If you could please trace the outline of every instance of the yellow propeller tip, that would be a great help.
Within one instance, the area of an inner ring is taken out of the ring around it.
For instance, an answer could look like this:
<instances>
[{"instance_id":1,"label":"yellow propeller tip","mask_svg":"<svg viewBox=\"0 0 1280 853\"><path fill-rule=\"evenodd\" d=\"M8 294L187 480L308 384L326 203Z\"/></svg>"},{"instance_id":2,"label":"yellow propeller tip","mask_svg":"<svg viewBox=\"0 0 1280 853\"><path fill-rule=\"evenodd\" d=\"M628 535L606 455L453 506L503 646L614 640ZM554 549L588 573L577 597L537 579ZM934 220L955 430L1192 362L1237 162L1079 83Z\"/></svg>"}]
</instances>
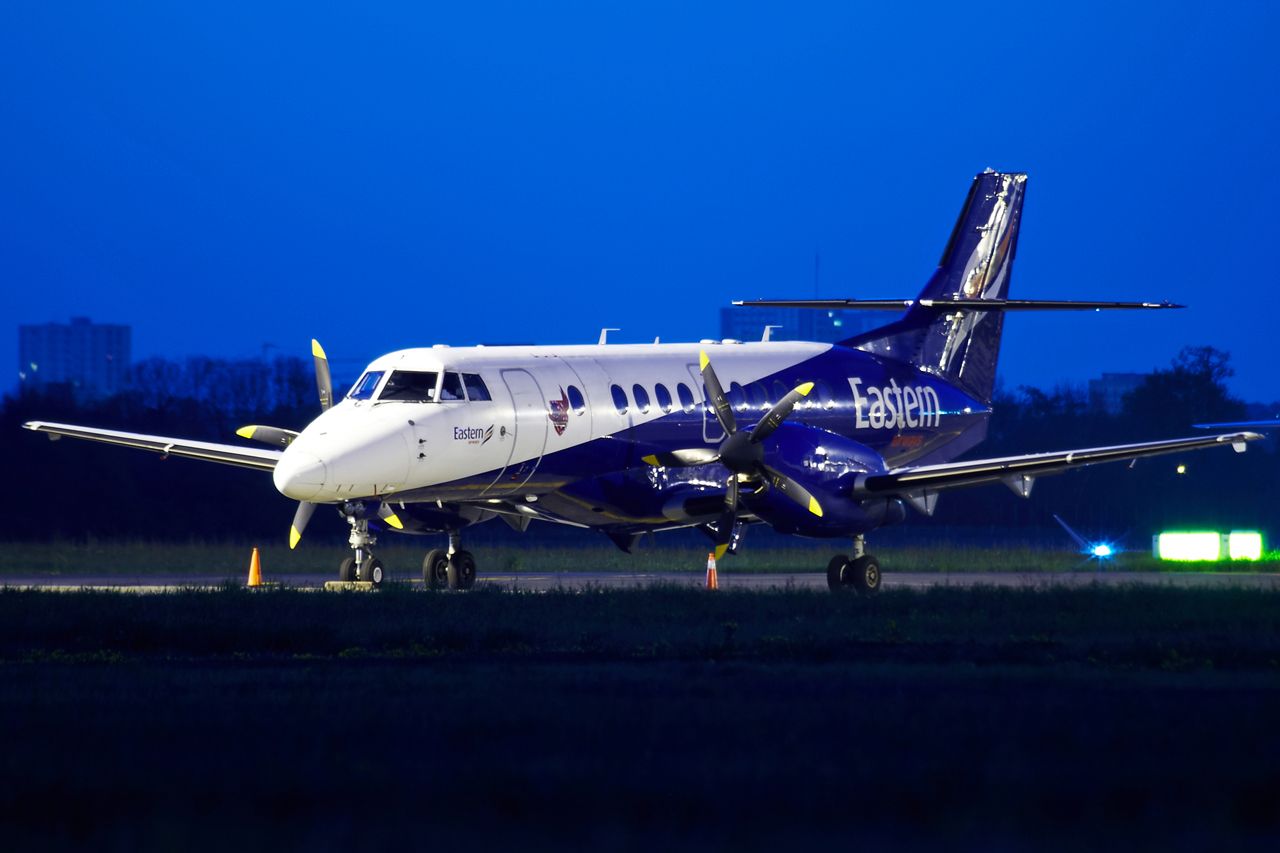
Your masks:
<instances>
[{"instance_id":1,"label":"yellow propeller tip","mask_svg":"<svg viewBox=\"0 0 1280 853\"><path fill-rule=\"evenodd\" d=\"M394 513L389 513L383 520L390 526L395 529L399 530L403 530L403 524Z\"/></svg>"},{"instance_id":2,"label":"yellow propeller tip","mask_svg":"<svg viewBox=\"0 0 1280 853\"><path fill-rule=\"evenodd\" d=\"M709 363L709 359L705 351L700 351L700 370L705 370Z\"/></svg>"},{"instance_id":3,"label":"yellow propeller tip","mask_svg":"<svg viewBox=\"0 0 1280 853\"><path fill-rule=\"evenodd\" d=\"M803 396L807 396L812 390L815 383L811 382L807 382L797 387L796 391Z\"/></svg>"},{"instance_id":4,"label":"yellow propeller tip","mask_svg":"<svg viewBox=\"0 0 1280 853\"><path fill-rule=\"evenodd\" d=\"M257 426L243 426L235 432L237 436L247 439L252 439L257 428Z\"/></svg>"},{"instance_id":5,"label":"yellow propeller tip","mask_svg":"<svg viewBox=\"0 0 1280 853\"><path fill-rule=\"evenodd\" d=\"M313 357L319 358L327 360L327 357L320 343L316 339L312 339L311 343L312 345L312 353Z\"/></svg>"},{"instance_id":6,"label":"yellow propeller tip","mask_svg":"<svg viewBox=\"0 0 1280 853\"><path fill-rule=\"evenodd\" d=\"M289 542L289 546L291 550L295 549L302 537L301 532L291 526Z\"/></svg>"},{"instance_id":7,"label":"yellow propeller tip","mask_svg":"<svg viewBox=\"0 0 1280 853\"><path fill-rule=\"evenodd\" d=\"M660 467L659 462L656 455L649 455L642 457L642 461L651 466L656 467Z\"/></svg>"},{"instance_id":8,"label":"yellow propeller tip","mask_svg":"<svg viewBox=\"0 0 1280 853\"><path fill-rule=\"evenodd\" d=\"M728 549L728 545L717 545L714 550L714 557L717 562L723 558Z\"/></svg>"},{"instance_id":9,"label":"yellow propeller tip","mask_svg":"<svg viewBox=\"0 0 1280 853\"><path fill-rule=\"evenodd\" d=\"M811 497L808 508L811 513L819 517L823 517L823 512L821 506L816 500L817 499Z\"/></svg>"}]
</instances>

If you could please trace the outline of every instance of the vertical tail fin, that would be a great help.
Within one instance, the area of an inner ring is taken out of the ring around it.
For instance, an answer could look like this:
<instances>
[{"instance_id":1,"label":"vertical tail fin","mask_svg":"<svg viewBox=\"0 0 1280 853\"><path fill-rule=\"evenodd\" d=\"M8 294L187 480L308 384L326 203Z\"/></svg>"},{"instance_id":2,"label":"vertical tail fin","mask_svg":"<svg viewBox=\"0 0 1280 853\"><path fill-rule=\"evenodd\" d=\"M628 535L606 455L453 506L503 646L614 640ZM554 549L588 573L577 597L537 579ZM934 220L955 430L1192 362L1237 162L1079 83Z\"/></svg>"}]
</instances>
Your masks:
<instances>
[{"instance_id":1,"label":"vertical tail fin","mask_svg":"<svg viewBox=\"0 0 1280 853\"><path fill-rule=\"evenodd\" d=\"M1004 312L968 308L947 310L946 300L1007 299L1025 191L1025 173L1000 173L988 170L976 176L935 273L901 320L841 343L888 358L905 361L944 378L986 403L993 394Z\"/></svg>"}]
</instances>

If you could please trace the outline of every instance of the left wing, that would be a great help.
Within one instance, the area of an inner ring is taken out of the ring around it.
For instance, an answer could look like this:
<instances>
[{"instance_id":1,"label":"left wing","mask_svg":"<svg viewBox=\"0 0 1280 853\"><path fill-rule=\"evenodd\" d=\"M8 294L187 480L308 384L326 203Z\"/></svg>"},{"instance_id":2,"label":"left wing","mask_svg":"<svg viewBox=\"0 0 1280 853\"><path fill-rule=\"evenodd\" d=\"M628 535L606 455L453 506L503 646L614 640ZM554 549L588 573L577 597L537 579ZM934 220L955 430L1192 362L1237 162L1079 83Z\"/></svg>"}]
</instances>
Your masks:
<instances>
[{"instance_id":1,"label":"left wing","mask_svg":"<svg viewBox=\"0 0 1280 853\"><path fill-rule=\"evenodd\" d=\"M1034 478L1094 464L1229 445L1237 452L1244 452L1247 442L1264 438L1261 434L1250 432L1233 433L1123 445L975 460L893 469L884 474L861 474L854 487L854 494L896 494L906 498L923 511L931 514L937 491L999 481L1003 482L1021 496L1029 496Z\"/></svg>"},{"instance_id":2,"label":"left wing","mask_svg":"<svg viewBox=\"0 0 1280 853\"><path fill-rule=\"evenodd\" d=\"M27 429L48 434L52 441L64 436L157 452L166 455L201 460L272 472L283 451L220 444L57 423L33 421L22 425Z\"/></svg>"}]
</instances>

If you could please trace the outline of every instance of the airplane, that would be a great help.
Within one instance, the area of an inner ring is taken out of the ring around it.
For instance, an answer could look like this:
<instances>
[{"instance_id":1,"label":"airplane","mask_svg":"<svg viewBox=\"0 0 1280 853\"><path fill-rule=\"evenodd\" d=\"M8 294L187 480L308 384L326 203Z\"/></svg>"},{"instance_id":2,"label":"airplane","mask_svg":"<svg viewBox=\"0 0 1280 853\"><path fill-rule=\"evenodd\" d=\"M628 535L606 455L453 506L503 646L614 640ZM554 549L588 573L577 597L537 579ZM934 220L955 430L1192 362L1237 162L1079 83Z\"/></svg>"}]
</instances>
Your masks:
<instances>
[{"instance_id":1,"label":"airplane","mask_svg":"<svg viewBox=\"0 0 1280 853\"><path fill-rule=\"evenodd\" d=\"M785 534L851 541L851 551L833 556L825 568L831 590L874 594L882 585L880 562L865 549L867 533L905 520L908 507L932 515L940 492L999 482L1028 498L1036 478L1094 464L1220 446L1241 452L1261 435L1242 432L991 458L959 459L987 436L1005 312L1029 310L1171 309L1171 303L1009 299L1008 293L1026 187L1026 174L988 170L976 175L935 272L915 299L754 300L740 305L905 310L897 320L836 343L726 340L689 343L608 345L604 332L596 345L433 347L395 351L374 360L340 401L335 399L325 351L312 341L321 413L301 431L253 424L237 434L270 447L224 444L36 421L23 424L29 430L271 472L280 493L299 502L289 535L294 548L318 505L334 506L349 525L352 554L339 565L338 579L383 584L386 569L372 550L383 532L444 535L448 546L427 550L421 572L428 588L469 589L476 581L477 561L463 546L463 530L498 517L522 532L535 520L600 531L627 553L646 532L694 527L711 538L717 559L737 550L746 524L765 524Z\"/></svg>"}]
</instances>

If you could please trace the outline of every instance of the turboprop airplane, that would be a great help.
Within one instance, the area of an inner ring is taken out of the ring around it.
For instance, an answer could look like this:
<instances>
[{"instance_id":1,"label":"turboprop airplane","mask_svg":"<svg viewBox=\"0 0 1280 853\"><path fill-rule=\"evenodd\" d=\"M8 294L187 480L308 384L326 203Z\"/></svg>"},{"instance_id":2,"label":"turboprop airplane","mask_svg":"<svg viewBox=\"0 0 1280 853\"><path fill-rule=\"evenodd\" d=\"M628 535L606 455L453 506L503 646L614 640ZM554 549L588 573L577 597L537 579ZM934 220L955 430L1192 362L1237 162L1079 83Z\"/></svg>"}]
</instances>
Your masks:
<instances>
[{"instance_id":1,"label":"turboprop airplane","mask_svg":"<svg viewBox=\"0 0 1280 853\"><path fill-rule=\"evenodd\" d=\"M335 402L326 355L313 340L321 414L300 432L265 426L247 426L238 433L271 448L201 442L54 423L28 422L27 429L271 472L278 491L299 502L289 541L295 547L317 505L334 506L350 526L351 556L342 561L338 578L383 583L384 566L371 549L387 530L447 536L447 547L428 550L421 570L429 588L467 589L476 581L476 559L462 547L462 532L496 517L523 531L533 519L601 531L626 552L644 532L697 526L712 539L717 557L736 550L744 524L761 523L787 534L852 541L851 553L831 557L826 572L830 589L874 593L881 585L880 563L864 548L867 533L905 519L908 506L930 515L943 491L999 481L1026 498L1036 478L1092 464L1212 447L1243 449L1260 435L1248 431L957 462L986 436L1005 312L1026 310L1169 309L1170 303L1011 300L1008 296L1027 176L989 170L976 176L935 273L915 300L761 300L742 304L906 310L895 322L835 344L781 341L622 345L553 346L428 348L395 351L374 360L340 402Z\"/></svg>"}]
</instances>

